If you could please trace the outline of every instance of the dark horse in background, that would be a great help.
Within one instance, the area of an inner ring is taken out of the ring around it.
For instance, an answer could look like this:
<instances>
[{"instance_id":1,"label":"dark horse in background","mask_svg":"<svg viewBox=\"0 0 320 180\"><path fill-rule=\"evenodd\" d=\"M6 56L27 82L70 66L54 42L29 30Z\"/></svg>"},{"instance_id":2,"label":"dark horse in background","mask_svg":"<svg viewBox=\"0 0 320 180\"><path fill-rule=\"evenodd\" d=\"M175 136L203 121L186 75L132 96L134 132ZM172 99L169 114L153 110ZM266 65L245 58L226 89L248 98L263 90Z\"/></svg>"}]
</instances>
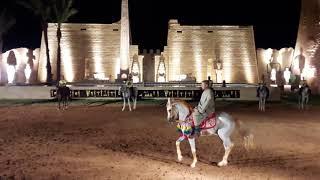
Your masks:
<instances>
[{"instance_id":1,"label":"dark horse in background","mask_svg":"<svg viewBox=\"0 0 320 180\"><path fill-rule=\"evenodd\" d=\"M300 89L299 87L298 97L298 101L299 109L304 110L302 109L306 109L309 101L309 98L311 94L311 90L307 84L305 82Z\"/></svg>"},{"instance_id":2,"label":"dark horse in background","mask_svg":"<svg viewBox=\"0 0 320 180\"><path fill-rule=\"evenodd\" d=\"M134 111L136 108L136 104L138 96L138 91L137 87L128 87L128 85L124 84L120 86L119 90L122 96L123 100L123 106L122 111L126 110L125 109L126 104L126 100L128 102L129 110L132 111L130 101L131 99L133 103L133 107Z\"/></svg>"},{"instance_id":3,"label":"dark horse in background","mask_svg":"<svg viewBox=\"0 0 320 180\"><path fill-rule=\"evenodd\" d=\"M58 107L60 111L61 107L61 102L62 104L62 109L64 110L68 108L68 103L70 99L70 88L65 85L60 85L58 86L57 87L57 92L56 97L58 101Z\"/></svg>"}]
</instances>

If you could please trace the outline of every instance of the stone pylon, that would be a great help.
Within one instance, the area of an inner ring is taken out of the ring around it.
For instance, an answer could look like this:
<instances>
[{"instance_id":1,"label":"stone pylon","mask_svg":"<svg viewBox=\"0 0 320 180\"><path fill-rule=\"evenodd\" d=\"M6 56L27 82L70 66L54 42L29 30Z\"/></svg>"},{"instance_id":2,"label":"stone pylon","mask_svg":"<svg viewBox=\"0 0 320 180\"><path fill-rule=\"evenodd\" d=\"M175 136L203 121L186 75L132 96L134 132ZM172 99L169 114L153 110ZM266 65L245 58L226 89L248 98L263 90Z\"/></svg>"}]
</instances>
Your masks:
<instances>
[{"instance_id":1,"label":"stone pylon","mask_svg":"<svg viewBox=\"0 0 320 180\"><path fill-rule=\"evenodd\" d=\"M129 15L128 0L122 0L121 13L121 28L120 47L120 75L126 74L129 72L129 68L130 56L129 58L130 50L130 34Z\"/></svg>"},{"instance_id":2,"label":"stone pylon","mask_svg":"<svg viewBox=\"0 0 320 180\"><path fill-rule=\"evenodd\" d=\"M298 75L302 75L311 87L315 93L320 93L320 0L301 0L301 10L299 27L297 39L292 67L293 73Z\"/></svg>"}]
</instances>

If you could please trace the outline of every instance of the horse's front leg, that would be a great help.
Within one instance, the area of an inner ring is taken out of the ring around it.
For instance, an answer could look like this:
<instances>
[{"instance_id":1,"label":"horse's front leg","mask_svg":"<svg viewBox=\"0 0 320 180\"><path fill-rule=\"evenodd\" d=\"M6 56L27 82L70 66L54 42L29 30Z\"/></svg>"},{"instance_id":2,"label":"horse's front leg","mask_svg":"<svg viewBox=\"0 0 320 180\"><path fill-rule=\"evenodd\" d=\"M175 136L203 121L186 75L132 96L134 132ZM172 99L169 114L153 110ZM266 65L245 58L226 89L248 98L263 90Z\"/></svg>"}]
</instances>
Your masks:
<instances>
[{"instance_id":1,"label":"horse's front leg","mask_svg":"<svg viewBox=\"0 0 320 180\"><path fill-rule=\"evenodd\" d=\"M188 139L191 149L193 157L193 161L191 165L189 165L193 168L194 168L197 162L196 149L195 142L195 138L188 138Z\"/></svg>"},{"instance_id":2,"label":"horse's front leg","mask_svg":"<svg viewBox=\"0 0 320 180\"><path fill-rule=\"evenodd\" d=\"M261 99L259 99L259 105L258 110L261 111L261 106L262 102L261 104Z\"/></svg>"},{"instance_id":3,"label":"horse's front leg","mask_svg":"<svg viewBox=\"0 0 320 180\"><path fill-rule=\"evenodd\" d=\"M265 107L266 99L263 99L262 107L262 111L265 112Z\"/></svg>"},{"instance_id":4,"label":"horse's front leg","mask_svg":"<svg viewBox=\"0 0 320 180\"><path fill-rule=\"evenodd\" d=\"M181 155L180 143L185 140L186 137L184 136L183 136L179 137L179 138L176 142L176 147L177 151L178 161L181 162L183 158L182 153Z\"/></svg>"},{"instance_id":5,"label":"horse's front leg","mask_svg":"<svg viewBox=\"0 0 320 180\"><path fill-rule=\"evenodd\" d=\"M302 102L301 104L302 98L299 97L298 102L298 108L301 109L302 107Z\"/></svg>"},{"instance_id":6,"label":"horse's front leg","mask_svg":"<svg viewBox=\"0 0 320 180\"><path fill-rule=\"evenodd\" d=\"M69 100L70 102L70 97L68 96L66 100L66 108L67 110L70 103Z\"/></svg>"},{"instance_id":7,"label":"horse's front leg","mask_svg":"<svg viewBox=\"0 0 320 180\"><path fill-rule=\"evenodd\" d=\"M125 99L127 98L123 97L123 106L122 111L126 110L125 109L126 100Z\"/></svg>"},{"instance_id":8,"label":"horse's front leg","mask_svg":"<svg viewBox=\"0 0 320 180\"><path fill-rule=\"evenodd\" d=\"M58 98L58 108L60 111L61 108L61 104L60 106L61 100L61 98Z\"/></svg>"}]
</instances>

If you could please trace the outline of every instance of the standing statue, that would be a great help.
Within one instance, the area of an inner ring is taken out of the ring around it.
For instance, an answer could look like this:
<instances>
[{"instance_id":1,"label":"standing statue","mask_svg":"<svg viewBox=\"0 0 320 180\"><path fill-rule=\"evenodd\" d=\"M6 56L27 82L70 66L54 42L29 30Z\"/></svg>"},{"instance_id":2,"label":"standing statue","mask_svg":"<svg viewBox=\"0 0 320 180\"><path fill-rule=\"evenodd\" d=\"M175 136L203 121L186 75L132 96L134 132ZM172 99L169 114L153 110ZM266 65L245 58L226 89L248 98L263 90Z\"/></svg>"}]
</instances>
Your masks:
<instances>
[{"instance_id":1,"label":"standing statue","mask_svg":"<svg viewBox=\"0 0 320 180\"><path fill-rule=\"evenodd\" d=\"M216 63L217 68L216 71L216 81L217 83L221 83L223 78L222 77L223 72L222 71L222 64L220 60L219 59Z\"/></svg>"},{"instance_id":2,"label":"standing statue","mask_svg":"<svg viewBox=\"0 0 320 180\"><path fill-rule=\"evenodd\" d=\"M301 77L301 80L305 79L304 78L303 69L304 71L305 65L305 56L303 54L303 48L300 48L300 54L295 57L295 60L298 65L298 68L299 72L298 72Z\"/></svg>"},{"instance_id":3,"label":"standing statue","mask_svg":"<svg viewBox=\"0 0 320 180\"><path fill-rule=\"evenodd\" d=\"M277 78L277 73L281 71L281 66L279 62L278 64L277 58L275 52L274 52L271 57L270 60L269 64L267 66L267 72L269 75L271 81L275 84L276 84Z\"/></svg>"},{"instance_id":4,"label":"standing statue","mask_svg":"<svg viewBox=\"0 0 320 180\"><path fill-rule=\"evenodd\" d=\"M288 67L287 66L284 72L284 76L285 82L287 84L289 84L290 76L291 78L291 73Z\"/></svg>"}]
</instances>

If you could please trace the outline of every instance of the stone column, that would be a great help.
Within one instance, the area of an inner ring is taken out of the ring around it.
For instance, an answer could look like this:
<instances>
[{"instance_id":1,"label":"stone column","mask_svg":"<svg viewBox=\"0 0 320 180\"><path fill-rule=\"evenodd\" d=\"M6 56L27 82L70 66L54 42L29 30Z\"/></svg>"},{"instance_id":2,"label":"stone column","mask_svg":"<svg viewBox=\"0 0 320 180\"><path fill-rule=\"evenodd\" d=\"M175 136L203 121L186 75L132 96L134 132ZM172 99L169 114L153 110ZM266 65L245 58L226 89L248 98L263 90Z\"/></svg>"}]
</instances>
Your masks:
<instances>
[{"instance_id":1,"label":"stone column","mask_svg":"<svg viewBox=\"0 0 320 180\"><path fill-rule=\"evenodd\" d=\"M128 4L128 0L122 0L121 17L121 25L120 50L120 77L123 77L123 74L128 74L129 72L129 63L130 59L129 57L130 35L129 17Z\"/></svg>"}]
</instances>

